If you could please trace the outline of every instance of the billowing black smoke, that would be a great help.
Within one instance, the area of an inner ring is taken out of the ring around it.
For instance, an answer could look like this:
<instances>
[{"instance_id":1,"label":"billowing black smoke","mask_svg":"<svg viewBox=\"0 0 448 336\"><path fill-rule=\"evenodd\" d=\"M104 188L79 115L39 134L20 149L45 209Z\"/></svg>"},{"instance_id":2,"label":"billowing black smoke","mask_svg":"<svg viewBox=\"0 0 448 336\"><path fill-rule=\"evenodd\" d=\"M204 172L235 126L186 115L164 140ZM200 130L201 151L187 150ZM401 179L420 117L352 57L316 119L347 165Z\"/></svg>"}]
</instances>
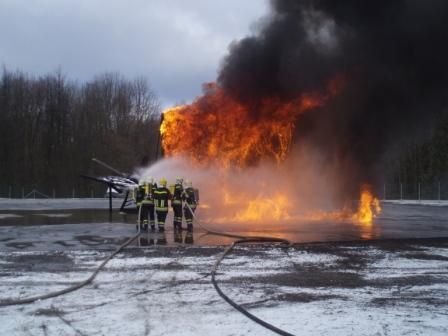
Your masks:
<instances>
[{"instance_id":1,"label":"billowing black smoke","mask_svg":"<svg viewBox=\"0 0 448 336\"><path fill-rule=\"evenodd\" d=\"M314 146L329 161L341 163L340 169L346 173L347 180L374 182L378 175L375 171L387 151L408 132L417 133L422 129L428 129L432 117L447 107L448 97L448 0L381 0L371 1L349 0L276 0L271 2L272 14L259 23L259 33L232 44L228 55L223 63L219 78L220 84L240 99L250 101L262 96L273 95L295 97L302 92L325 89L330 79L336 76L344 76L346 85L340 94L325 107L302 115L297 123L296 142L305 142Z\"/></svg>"}]
</instances>

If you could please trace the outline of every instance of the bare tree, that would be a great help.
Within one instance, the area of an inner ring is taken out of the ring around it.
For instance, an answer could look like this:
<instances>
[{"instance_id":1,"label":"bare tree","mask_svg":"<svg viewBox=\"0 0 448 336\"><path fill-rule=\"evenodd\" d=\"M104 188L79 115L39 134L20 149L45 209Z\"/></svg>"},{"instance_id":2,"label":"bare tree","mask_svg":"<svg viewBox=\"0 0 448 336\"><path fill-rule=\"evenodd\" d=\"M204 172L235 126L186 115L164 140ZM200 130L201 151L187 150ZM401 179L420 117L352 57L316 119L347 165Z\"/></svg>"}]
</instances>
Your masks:
<instances>
[{"instance_id":1,"label":"bare tree","mask_svg":"<svg viewBox=\"0 0 448 336\"><path fill-rule=\"evenodd\" d=\"M122 170L130 171L139 163L144 155L153 161L155 153L154 145L157 141L160 108L157 98L146 79L140 78L130 81L116 73L108 73L98 76L86 83L81 84L68 81L61 70L36 78L18 71L12 72L3 67L0 83L0 130L3 140L0 145L0 187L3 192L11 185L15 188L15 196L20 196L18 190L22 187L28 189L37 188L47 193L55 191L58 196L70 195L73 187L89 195L92 187L87 181L79 179L80 173L102 173L92 169L91 157L100 157Z\"/></svg>"}]
</instances>

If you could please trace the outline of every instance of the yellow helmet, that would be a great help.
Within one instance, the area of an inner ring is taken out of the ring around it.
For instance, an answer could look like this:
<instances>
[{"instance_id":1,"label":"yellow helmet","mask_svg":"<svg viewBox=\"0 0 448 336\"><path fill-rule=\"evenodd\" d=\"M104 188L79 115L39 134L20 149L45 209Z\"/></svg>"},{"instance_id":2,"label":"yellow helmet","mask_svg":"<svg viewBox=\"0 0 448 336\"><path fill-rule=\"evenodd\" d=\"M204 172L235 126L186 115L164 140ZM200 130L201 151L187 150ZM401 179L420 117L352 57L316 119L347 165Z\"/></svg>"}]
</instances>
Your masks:
<instances>
[{"instance_id":1,"label":"yellow helmet","mask_svg":"<svg viewBox=\"0 0 448 336\"><path fill-rule=\"evenodd\" d=\"M165 178L161 178L159 182L160 185L165 186L167 185L167 180Z\"/></svg>"}]
</instances>

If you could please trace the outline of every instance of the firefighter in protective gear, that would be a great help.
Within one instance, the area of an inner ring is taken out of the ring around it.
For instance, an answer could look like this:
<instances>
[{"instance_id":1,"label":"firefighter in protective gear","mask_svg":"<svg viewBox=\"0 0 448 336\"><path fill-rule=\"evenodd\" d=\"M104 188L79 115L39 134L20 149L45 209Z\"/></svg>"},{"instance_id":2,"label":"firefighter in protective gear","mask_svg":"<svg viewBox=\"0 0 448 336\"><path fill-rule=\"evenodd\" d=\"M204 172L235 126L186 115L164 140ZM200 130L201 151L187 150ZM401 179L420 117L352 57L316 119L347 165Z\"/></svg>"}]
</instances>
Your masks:
<instances>
[{"instance_id":1,"label":"firefighter in protective gear","mask_svg":"<svg viewBox=\"0 0 448 336\"><path fill-rule=\"evenodd\" d=\"M188 232L192 232L193 228L193 216L194 212L196 209L198 201L196 198L195 192L192 186L192 182L190 181L186 181L185 186L186 187L183 193L183 197L182 197L185 202L184 211L184 215L186 220Z\"/></svg>"},{"instance_id":2,"label":"firefighter in protective gear","mask_svg":"<svg viewBox=\"0 0 448 336\"><path fill-rule=\"evenodd\" d=\"M176 184L175 184L172 198L172 202L171 202L174 214L173 220L174 230L181 231L182 229L182 222L183 216L182 211L183 191L184 193L183 186L183 179L179 177L177 178L176 179Z\"/></svg>"},{"instance_id":3,"label":"firefighter in protective gear","mask_svg":"<svg viewBox=\"0 0 448 336\"><path fill-rule=\"evenodd\" d=\"M144 230L144 226L143 222L144 216L144 211L142 206L142 202L145 196L145 189L144 185L145 183L143 179L140 179L138 186L134 191L134 198L137 208L138 211L137 226L136 225L137 230Z\"/></svg>"},{"instance_id":4,"label":"firefighter in protective gear","mask_svg":"<svg viewBox=\"0 0 448 336\"><path fill-rule=\"evenodd\" d=\"M141 212L141 216L143 219L143 230L148 231L148 217L149 219L149 223L152 231L156 230L155 229L155 224L154 201L154 190L158 187L154 183L154 179L150 177L145 179L144 188L145 192L144 197L141 203L142 208Z\"/></svg>"},{"instance_id":5,"label":"firefighter in protective gear","mask_svg":"<svg viewBox=\"0 0 448 336\"><path fill-rule=\"evenodd\" d=\"M152 201L153 199L152 205L149 209L150 219L151 230L154 231L155 231L155 207L154 196L154 192L157 188L157 182L156 184L154 178L150 177L149 180L149 184L152 185L151 191Z\"/></svg>"},{"instance_id":6,"label":"firefighter in protective gear","mask_svg":"<svg viewBox=\"0 0 448 336\"><path fill-rule=\"evenodd\" d=\"M155 189L154 194L155 212L156 210L157 222L159 232L163 232L164 230L165 221L167 216L168 210L168 202L171 198L171 194L169 190L166 186L168 181L163 177L159 182L159 186Z\"/></svg>"}]
</instances>

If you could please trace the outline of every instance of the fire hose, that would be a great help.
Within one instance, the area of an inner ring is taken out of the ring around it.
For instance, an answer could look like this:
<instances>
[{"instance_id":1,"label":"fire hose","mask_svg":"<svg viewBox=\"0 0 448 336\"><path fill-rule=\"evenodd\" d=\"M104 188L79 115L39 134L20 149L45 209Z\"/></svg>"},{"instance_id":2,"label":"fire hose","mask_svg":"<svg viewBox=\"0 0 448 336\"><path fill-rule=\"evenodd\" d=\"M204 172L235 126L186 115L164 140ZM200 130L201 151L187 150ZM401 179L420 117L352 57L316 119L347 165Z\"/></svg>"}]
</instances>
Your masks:
<instances>
[{"instance_id":1,"label":"fire hose","mask_svg":"<svg viewBox=\"0 0 448 336\"><path fill-rule=\"evenodd\" d=\"M95 279L97 275L108 262L116 255L135 240L138 238L141 232L140 229L140 218L141 210L142 206L140 204L138 214L138 231L136 235L130 238L121 245L107 258L97 267L90 277L83 281L79 283L73 285L62 290L52 292L42 295L21 299L9 299L0 301L0 307L5 306L27 304L35 302L35 301L47 299L63 295L68 293L73 292L91 283Z\"/></svg>"},{"instance_id":2,"label":"fire hose","mask_svg":"<svg viewBox=\"0 0 448 336\"><path fill-rule=\"evenodd\" d=\"M287 332L259 318L252 314L228 297L219 287L216 280L216 274L219 266L222 261L233 249L236 245L246 243L253 243L268 242L281 243L289 247L290 243L288 240L275 237L259 236L253 236L249 237L211 230L204 226L197 220L198 225L209 234L239 239L229 245L216 261L211 272L211 278L214 288L221 297L234 308L241 313L255 322L272 331L280 335L289 336L293 336L293 334ZM98 274L111 259L140 236L140 227L137 234L126 241L121 245L98 266L88 279L61 290L52 292L42 295L34 296L22 299L9 299L0 301L0 306L6 306L26 304L32 303L36 301L52 298L73 292L89 284L95 279ZM198 219L189 205L185 203L194 218ZM141 210L140 205L139 214Z\"/></svg>"},{"instance_id":3,"label":"fire hose","mask_svg":"<svg viewBox=\"0 0 448 336\"><path fill-rule=\"evenodd\" d=\"M199 226L209 234L233 238L238 239L226 248L216 261L211 272L211 280L214 287L218 294L229 304L238 311L253 321L277 334L285 336L293 336L293 334L287 332L263 320L252 314L227 296L218 285L216 278L216 274L220 264L223 260L234 248L237 244L266 242L275 243L280 243L286 246L291 245L289 241L281 238L264 236L243 236L219 231L211 230L201 224L199 220L187 202L185 204L192 215L196 219Z\"/></svg>"}]
</instances>

